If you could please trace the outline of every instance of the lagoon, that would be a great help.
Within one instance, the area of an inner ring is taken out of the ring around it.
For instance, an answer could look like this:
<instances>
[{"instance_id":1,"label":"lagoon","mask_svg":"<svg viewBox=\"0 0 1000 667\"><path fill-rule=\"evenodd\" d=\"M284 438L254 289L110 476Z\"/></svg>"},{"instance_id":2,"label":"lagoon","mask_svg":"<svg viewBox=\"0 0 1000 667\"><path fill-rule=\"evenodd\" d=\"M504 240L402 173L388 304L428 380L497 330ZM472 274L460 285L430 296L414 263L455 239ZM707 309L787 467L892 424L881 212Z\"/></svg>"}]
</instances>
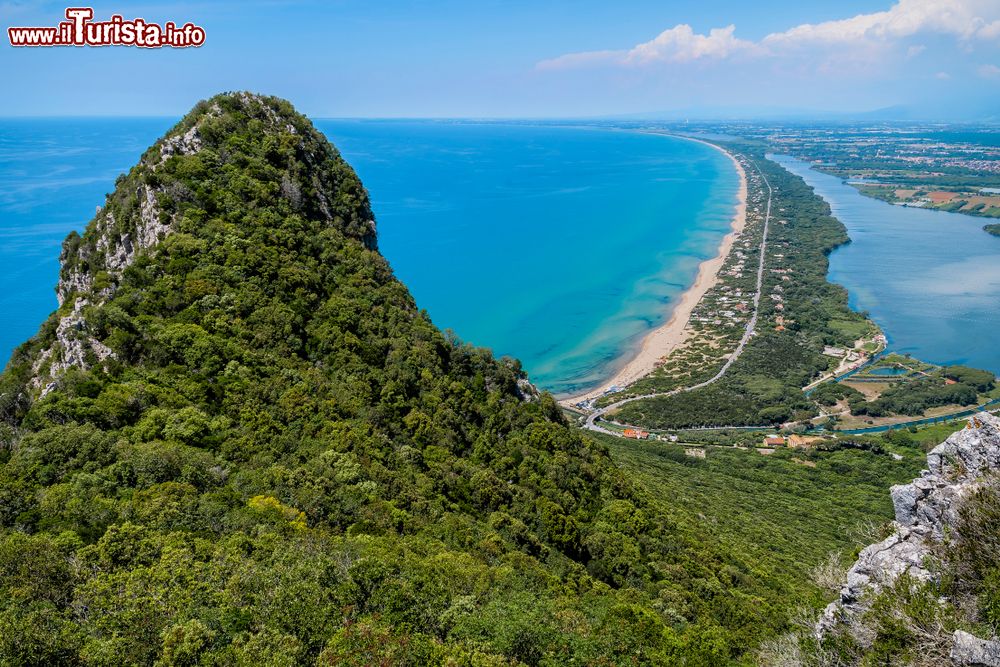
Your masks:
<instances>
[{"instance_id":1,"label":"lagoon","mask_svg":"<svg viewBox=\"0 0 1000 667\"><path fill-rule=\"evenodd\" d=\"M890 351L909 354L934 364L964 364L1000 373L1000 345L996 342L1000 326L1000 239L981 230L986 220L961 214L892 205L863 195L836 177L814 170L808 162L785 156L768 156L803 179L831 205L832 213L846 226L852 242L835 250L830 257L830 280L848 288L852 308L867 311L888 337Z\"/></svg>"}]
</instances>

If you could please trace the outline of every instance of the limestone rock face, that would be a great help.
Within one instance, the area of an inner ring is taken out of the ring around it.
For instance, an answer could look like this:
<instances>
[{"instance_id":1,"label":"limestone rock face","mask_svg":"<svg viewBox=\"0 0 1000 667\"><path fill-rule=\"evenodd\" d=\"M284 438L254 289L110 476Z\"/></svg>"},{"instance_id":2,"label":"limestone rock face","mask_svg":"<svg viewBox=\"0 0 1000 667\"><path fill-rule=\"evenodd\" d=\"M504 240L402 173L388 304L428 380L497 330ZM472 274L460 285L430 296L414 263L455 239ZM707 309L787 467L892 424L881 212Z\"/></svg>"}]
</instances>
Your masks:
<instances>
[{"instance_id":1,"label":"limestone rock face","mask_svg":"<svg viewBox=\"0 0 1000 667\"><path fill-rule=\"evenodd\" d=\"M909 484L893 486L891 495L895 511L895 532L883 541L866 547L849 571L838 600L828 605L814 631L819 639L838 629L848 630L864 646L867 633L860 623L860 618L868 608L867 594L892 585L900 576L907 574L916 581L928 581L935 575L927 568L933 546L942 540L946 530L955 524L960 500L975 489L986 472L1000 471L1000 419L986 412L970 417L965 428L955 433L928 454L928 469ZM955 663L962 665L1000 665L1000 662L977 661L981 656L1000 655L1000 644L980 640L966 633L956 633ZM974 650L973 640L982 644L990 647ZM963 635L961 647L957 641L959 634Z\"/></svg>"},{"instance_id":2,"label":"limestone rock face","mask_svg":"<svg viewBox=\"0 0 1000 667\"><path fill-rule=\"evenodd\" d=\"M1000 642L984 640L964 631L956 631L953 640L953 645L950 656L954 665L961 667L1000 667Z\"/></svg>"},{"instance_id":3,"label":"limestone rock face","mask_svg":"<svg viewBox=\"0 0 1000 667\"><path fill-rule=\"evenodd\" d=\"M87 322L83 314L83 309L90 304L86 298L80 297L73 302L73 310L60 318L56 327L55 344L43 350L33 365L36 386L41 383L41 378L49 378L41 389L41 396L48 394L56 385L55 380L71 367L88 368L93 363L100 363L115 356L113 351L89 332Z\"/></svg>"},{"instance_id":4,"label":"limestone rock face","mask_svg":"<svg viewBox=\"0 0 1000 667\"><path fill-rule=\"evenodd\" d=\"M42 351L33 368L35 375L31 384L43 396L53 389L63 373L71 367L86 369L115 355L109 348L91 335L83 310L93 302L106 301L114 292L114 286L141 251L151 249L172 231L172 220L161 218L154 189L146 184L137 189L138 213L129 220L118 221L112 212L106 209L99 211L94 221L93 244L72 235L63 248L60 258L61 270L56 292L60 307L72 302L72 310L60 317L56 329L56 341ZM169 137L162 142L159 160L153 163L146 160L137 168L154 171L171 155L192 154L201 148L197 124L179 137ZM95 274L105 272L107 285L95 290Z\"/></svg>"},{"instance_id":5,"label":"limestone rock face","mask_svg":"<svg viewBox=\"0 0 1000 667\"><path fill-rule=\"evenodd\" d=\"M136 188L137 213L124 220L117 220L110 210L104 209L99 212L94 221L93 243L66 243L60 258L62 269L56 291L61 306L75 294L85 294L93 289L95 272L105 271L113 285L134 261L138 252L152 248L172 231L172 220L161 215L157 200L157 190L145 183ZM176 155L193 155L203 146L197 131L200 125L220 111L214 106L193 126L182 135L169 136L162 141L158 152L152 159L147 155L136 169L154 173L167 158ZM104 297L110 296L114 289L105 288Z\"/></svg>"}]
</instances>

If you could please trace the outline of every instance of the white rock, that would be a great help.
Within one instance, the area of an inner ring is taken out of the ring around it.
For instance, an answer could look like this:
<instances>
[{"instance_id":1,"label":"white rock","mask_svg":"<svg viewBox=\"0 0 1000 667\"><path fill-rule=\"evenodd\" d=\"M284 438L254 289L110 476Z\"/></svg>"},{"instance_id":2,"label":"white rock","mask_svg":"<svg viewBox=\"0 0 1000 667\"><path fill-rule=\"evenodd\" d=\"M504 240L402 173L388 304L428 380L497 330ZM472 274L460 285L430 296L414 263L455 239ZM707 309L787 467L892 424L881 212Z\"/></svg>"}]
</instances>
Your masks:
<instances>
[{"instance_id":1,"label":"white rock","mask_svg":"<svg viewBox=\"0 0 1000 667\"><path fill-rule=\"evenodd\" d=\"M1000 667L1000 642L993 640L985 640L963 631L959 630L954 633L951 657L953 664L962 667Z\"/></svg>"},{"instance_id":2,"label":"white rock","mask_svg":"<svg viewBox=\"0 0 1000 667\"><path fill-rule=\"evenodd\" d=\"M866 547L849 571L839 599L826 608L815 628L817 639L838 628L846 629L857 637L866 635L858 621L868 607L869 594L892 585L904 572L917 581L929 581L934 575L927 568L934 544L942 539L946 529L955 524L958 502L977 487L984 473L1000 468L1000 419L986 412L970 417L966 427L952 435L928 454L928 470L909 484L892 486L891 495L895 511L895 533L879 543Z\"/></svg>"}]
</instances>

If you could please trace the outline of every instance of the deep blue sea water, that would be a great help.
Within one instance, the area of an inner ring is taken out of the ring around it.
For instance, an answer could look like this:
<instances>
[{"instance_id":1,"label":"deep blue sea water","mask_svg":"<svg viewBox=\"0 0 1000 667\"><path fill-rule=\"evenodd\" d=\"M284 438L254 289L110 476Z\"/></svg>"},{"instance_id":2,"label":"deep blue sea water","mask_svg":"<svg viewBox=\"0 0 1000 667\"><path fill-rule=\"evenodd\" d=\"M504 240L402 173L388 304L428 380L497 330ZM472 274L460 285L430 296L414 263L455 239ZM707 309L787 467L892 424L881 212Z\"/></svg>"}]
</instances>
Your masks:
<instances>
[{"instance_id":1,"label":"deep blue sea water","mask_svg":"<svg viewBox=\"0 0 1000 667\"><path fill-rule=\"evenodd\" d=\"M866 197L840 179L812 169L809 163L785 156L775 156L776 161L805 180L830 204L833 214L845 224L852 241L831 253L830 279L848 288L852 308L867 310L886 333L892 351L910 353L926 361L939 364L962 363L1000 373L1000 241L981 229L988 220L955 213L897 206Z\"/></svg>"},{"instance_id":2,"label":"deep blue sea water","mask_svg":"<svg viewBox=\"0 0 1000 667\"><path fill-rule=\"evenodd\" d=\"M535 382L558 393L588 386L605 379L646 332L669 317L670 305L693 281L700 261L713 256L730 223L738 182L730 162L717 151L693 142L659 136L590 128L437 122L319 120L316 124L339 148L367 185L377 217L380 249L438 326L451 329L463 340L520 358ZM0 357L31 335L56 305L54 295L60 243L70 230L82 230L115 181L173 121L169 119L64 120L0 121Z\"/></svg>"}]
</instances>

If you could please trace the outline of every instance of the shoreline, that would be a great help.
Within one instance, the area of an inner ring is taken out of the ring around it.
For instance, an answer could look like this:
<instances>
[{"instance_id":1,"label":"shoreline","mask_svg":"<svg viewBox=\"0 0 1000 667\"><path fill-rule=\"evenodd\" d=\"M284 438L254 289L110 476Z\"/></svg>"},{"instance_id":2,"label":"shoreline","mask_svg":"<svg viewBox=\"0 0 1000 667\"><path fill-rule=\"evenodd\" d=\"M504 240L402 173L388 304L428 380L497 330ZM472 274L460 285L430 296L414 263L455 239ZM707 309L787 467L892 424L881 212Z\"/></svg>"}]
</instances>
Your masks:
<instances>
[{"instance_id":1,"label":"shoreline","mask_svg":"<svg viewBox=\"0 0 1000 667\"><path fill-rule=\"evenodd\" d=\"M664 135L701 143L723 153L735 166L740 180L735 208L729 232L723 237L715 256L700 263L694 282L681 296L672 310L668 321L647 333L643 338L638 350L631 354L631 358L611 377L593 389L557 399L565 407L574 407L578 403L598 398L613 386L624 387L634 383L654 371L660 360L672 352L688 339L687 326L694 309L709 290L717 284L719 272L746 224L747 193L747 180L745 171L737 159L721 146L697 138L678 135Z\"/></svg>"}]
</instances>

